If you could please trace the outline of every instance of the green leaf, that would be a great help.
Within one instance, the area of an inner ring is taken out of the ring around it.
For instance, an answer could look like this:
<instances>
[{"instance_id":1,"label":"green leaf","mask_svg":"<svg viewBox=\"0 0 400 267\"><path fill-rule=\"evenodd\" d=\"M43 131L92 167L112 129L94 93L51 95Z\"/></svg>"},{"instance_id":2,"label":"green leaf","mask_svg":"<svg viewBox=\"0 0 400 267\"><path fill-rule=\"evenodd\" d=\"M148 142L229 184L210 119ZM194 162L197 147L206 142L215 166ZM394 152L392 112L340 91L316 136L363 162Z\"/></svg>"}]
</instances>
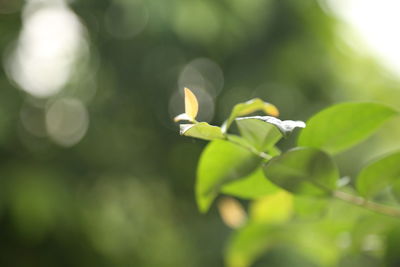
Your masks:
<instances>
[{"instance_id":1,"label":"green leaf","mask_svg":"<svg viewBox=\"0 0 400 267\"><path fill-rule=\"evenodd\" d=\"M270 225L259 223L252 223L247 225L243 228L233 234L228 244L225 255L225 260L226 266L231 267L250 267L255 260L266 251L275 243L278 238L278 232L276 227Z\"/></svg>"},{"instance_id":2,"label":"green leaf","mask_svg":"<svg viewBox=\"0 0 400 267\"><path fill-rule=\"evenodd\" d=\"M398 202L400 202L400 180L396 180L398 181L395 181L392 185L391 191L393 195L397 201Z\"/></svg>"},{"instance_id":3,"label":"green leaf","mask_svg":"<svg viewBox=\"0 0 400 267\"><path fill-rule=\"evenodd\" d=\"M361 195L368 197L372 197L389 186L393 183L400 180L400 151L395 153L388 155L374 162L367 166L362 170L358 176L356 184L357 188Z\"/></svg>"},{"instance_id":4,"label":"green leaf","mask_svg":"<svg viewBox=\"0 0 400 267\"><path fill-rule=\"evenodd\" d=\"M341 103L323 110L315 115L307 121L307 128L302 131L297 142L299 146L304 146L320 148L330 153L335 154L347 149L362 141L368 137L381 126L384 122L398 113L397 111L385 105L374 103Z\"/></svg>"},{"instance_id":5,"label":"green leaf","mask_svg":"<svg viewBox=\"0 0 400 267\"><path fill-rule=\"evenodd\" d=\"M180 127L180 134L186 136L207 140L222 139L226 138L225 137L221 131L221 127L213 126L205 122L199 122L201 123L191 124L181 124Z\"/></svg>"},{"instance_id":6,"label":"green leaf","mask_svg":"<svg viewBox=\"0 0 400 267\"><path fill-rule=\"evenodd\" d=\"M298 127L301 128L305 128L306 126L305 122L299 121L285 120L283 121L274 117L268 116L252 116L250 117L245 117L237 118L236 120L240 122L240 121L245 120L243 121L252 120L257 120L270 124L274 125L281 133L284 137L291 133L294 129Z\"/></svg>"},{"instance_id":7,"label":"green leaf","mask_svg":"<svg viewBox=\"0 0 400 267\"><path fill-rule=\"evenodd\" d=\"M277 108L273 105L269 103L265 102L258 98L256 98L246 102L235 105L229 117L222 127L222 131L225 133L229 128L235 119L236 117L248 115L249 114L260 110L267 114L274 116L278 116L279 112Z\"/></svg>"},{"instance_id":8,"label":"green leaf","mask_svg":"<svg viewBox=\"0 0 400 267\"><path fill-rule=\"evenodd\" d=\"M318 219L322 217L327 211L327 206L329 203L329 199L325 198L317 198L313 196L301 195L296 195L294 198L294 211L296 218L306 219L310 220L314 219Z\"/></svg>"},{"instance_id":9,"label":"green leaf","mask_svg":"<svg viewBox=\"0 0 400 267\"><path fill-rule=\"evenodd\" d=\"M338 169L329 155L315 148L295 148L277 157L271 159L264 167L264 172L267 178L279 186L291 192L300 194L315 195L326 195L336 188L336 182L339 177Z\"/></svg>"},{"instance_id":10,"label":"green leaf","mask_svg":"<svg viewBox=\"0 0 400 267\"><path fill-rule=\"evenodd\" d=\"M285 222L289 220L292 214L293 210L293 195L284 190L280 189L273 194L268 195L258 199L252 202L250 208L250 217L253 223L254 222L269 224L280 224Z\"/></svg>"},{"instance_id":11,"label":"green leaf","mask_svg":"<svg viewBox=\"0 0 400 267\"><path fill-rule=\"evenodd\" d=\"M242 179L225 184L220 191L225 194L235 196L246 199L253 199L273 193L280 190L277 186L270 182L269 180L265 179L262 168L258 168L258 169Z\"/></svg>"},{"instance_id":12,"label":"green leaf","mask_svg":"<svg viewBox=\"0 0 400 267\"><path fill-rule=\"evenodd\" d=\"M255 148L259 151L266 151L272 148L283 136L282 134L273 124L267 123L261 120L248 117L250 118L245 118L237 119L236 122L238 126L241 136L245 139Z\"/></svg>"},{"instance_id":13,"label":"green leaf","mask_svg":"<svg viewBox=\"0 0 400 267\"><path fill-rule=\"evenodd\" d=\"M247 149L227 141L221 140L215 140L209 143L201 155L197 171L196 192L196 198L199 209L202 212L206 212L223 185L229 182L245 177L251 173L260 165L261 159Z\"/></svg>"}]
</instances>

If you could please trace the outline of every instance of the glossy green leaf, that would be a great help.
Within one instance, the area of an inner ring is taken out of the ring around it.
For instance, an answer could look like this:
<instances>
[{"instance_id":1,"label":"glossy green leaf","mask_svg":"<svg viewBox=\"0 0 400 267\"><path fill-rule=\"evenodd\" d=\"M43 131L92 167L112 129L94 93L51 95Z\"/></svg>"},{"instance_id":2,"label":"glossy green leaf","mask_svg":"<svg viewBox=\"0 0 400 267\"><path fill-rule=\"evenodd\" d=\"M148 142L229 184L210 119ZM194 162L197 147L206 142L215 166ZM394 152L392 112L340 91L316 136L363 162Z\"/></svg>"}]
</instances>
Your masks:
<instances>
[{"instance_id":1,"label":"glossy green leaf","mask_svg":"<svg viewBox=\"0 0 400 267\"><path fill-rule=\"evenodd\" d=\"M275 192L281 189L265 178L262 168L258 168L258 169L242 179L225 184L220 191L225 194L235 196L246 199L252 199L267 195Z\"/></svg>"},{"instance_id":2,"label":"glossy green leaf","mask_svg":"<svg viewBox=\"0 0 400 267\"><path fill-rule=\"evenodd\" d=\"M260 151L266 151L272 148L283 136L282 134L273 124L267 123L261 120L252 118L244 118L236 120L241 136L249 142L255 148Z\"/></svg>"},{"instance_id":3,"label":"glossy green leaf","mask_svg":"<svg viewBox=\"0 0 400 267\"><path fill-rule=\"evenodd\" d=\"M363 169L358 176L357 181L357 188L361 195L369 197L373 197L378 193L386 188L393 183L400 180L400 152L396 152L380 159L372 163Z\"/></svg>"},{"instance_id":4,"label":"glossy green leaf","mask_svg":"<svg viewBox=\"0 0 400 267\"><path fill-rule=\"evenodd\" d=\"M364 140L377 130L384 122L398 113L397 111L385 105L374 103L341 103L323 110L315 115L307 121L307 127L301 133L298 140L298 145L320 148L330 153L335 154L351 147Z\"/></svg>"},{"instance_id":5,"label":"glossy green leaf","mask_svg":"<svg viewBox=\"0 0 400 267\"><path fill-rule=\"evenodd\" d=\"M224 133L227 131L235 119L236 118L240 116L244 116L252 113L258 111L264 111L266 114L274 116L278 116L279 112L277 108L273 105L269 103L265 102L258 98L256 98L246 102L235 105L229 117L225 123L223 124L222 129Z\"/></svg>"},{"instance_id":6,"label":"glossy green leaf","mask_svg":"<svg viewBox=\"0 0 400 267\"><path fill-rule=\"evenodd\" d=\"M181 124L180 127L180 134L186 136L202 139L206 140L223 139L226 137L221 133L221 128L216 126L213 126L205 122L200 122L202 123L190 124Z\"/></svg>"},{"instance_id":7,"label":"glossy green leaf","mask_svg":"<svg viewBox=\"0 0 400 267\"><path fill-rule=\"evenodd\" d=\"M221 140L215 140L207 145L201 156L197 170L196 193L197 204L201 212L206 212L223 185L229 182L245 177L251 173L260 165L261 160L262 159L247 149L227 141Z\"/></svg>"},{"instance_id":8,"label":"glossy green leaf","mask_svg":"<svg viewBox=\"0 0 400 267\"><path fill-rule=\"evenodd\" d=\"M338 169L329 155L324 152L314 148L296 148L270 160L264 167L264 172L267 178L277 185L291 192L299 194L316 195L326 195L336 188L336 182L339 177Z\"/></svg>"}]
</instances>

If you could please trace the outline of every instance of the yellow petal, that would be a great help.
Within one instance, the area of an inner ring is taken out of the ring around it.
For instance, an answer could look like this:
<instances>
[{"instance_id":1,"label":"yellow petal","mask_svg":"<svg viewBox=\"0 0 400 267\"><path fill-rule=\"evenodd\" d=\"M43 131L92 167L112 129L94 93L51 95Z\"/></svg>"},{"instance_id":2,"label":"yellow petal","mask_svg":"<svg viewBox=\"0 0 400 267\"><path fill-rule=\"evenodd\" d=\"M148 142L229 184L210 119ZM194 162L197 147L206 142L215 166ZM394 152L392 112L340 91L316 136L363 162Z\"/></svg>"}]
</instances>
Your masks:
<instances>
[{"instance_id":1,"label":"yellow petal","mask_svg":"<svg viewBox=\"0 0 400 267\"><path fill-rule=\"evenodd\" d=\"M186 88L184 88L185 98L185 113L194 120L196 118L198 111L198 102L196 97L190 89Z\"/></svg>"}]
</instances>

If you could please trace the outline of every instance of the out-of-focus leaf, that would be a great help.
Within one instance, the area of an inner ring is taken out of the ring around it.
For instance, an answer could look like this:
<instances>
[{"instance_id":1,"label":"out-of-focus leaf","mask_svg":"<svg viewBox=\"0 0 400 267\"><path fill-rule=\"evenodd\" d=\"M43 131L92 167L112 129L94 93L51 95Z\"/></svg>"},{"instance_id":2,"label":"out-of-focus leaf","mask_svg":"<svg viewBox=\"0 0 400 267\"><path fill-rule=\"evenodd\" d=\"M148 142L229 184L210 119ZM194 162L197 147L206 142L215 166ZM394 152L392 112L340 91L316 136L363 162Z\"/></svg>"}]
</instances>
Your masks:
<instances>
[{"instance_id":1,"label":"out-of-focus leaf","mask_svg":"<svg viewBox=\"0 0 400 267\"><path fill-rule=\"evenodd\" d=\"M261 198L253 202L250 208L250 217L253 222L262 223L266 223L277 224L282 223L288 220L292 214L293 208L293 195L283 190L280 190L275 193Z\"/></svg>"},{"instance_id":2,"label":"out-of-focus leaf","mask_svg":"<svg viewBox=\"0 0 400 267\"><path fill-rule=\"evenodd\" d=\"M399 113L390 107L381 104L373 103L341 103L323 110L315 115L307 121L307 128L302 131L297 142L299 146L306 146L319 148L333 154L338 153L353 146L367 138L383 124L388 119Z\"/></svg>"},{"instance_id":3,"label":"out-of-focus leaf","mask_svg":"<svg viewBox=\"0 0 400 267\"><path fill-rule=\"evenodd\" d=\"M282 134L274 125L270 124L258 119L250 118L244 118L242 119L237 119L236 122L242 137L249 141L249 143L259 151L265 151L270 149L282 138Z\"/></svg>"},{"instance_id":4,"label":"out-of-focus leaf","mask_svg":"<svg viewBox=\"0 0 400 267\"><path fill-rule=\"evenodd\" d=\"M243 228L236 232L234 234L229 241L227 249L225 253L225 262L228 267L248 267L263 253L269 249L275 242L277 238L278 232L275 226L265 224L257 223L250 223Z\"/></svg>"},{"instance_id":5,"label":"out-of-focus leaf","mask_svg":"<svg viewBox=\"0 0 400 267\"><path fill-rule=\"evenodd\" d=\"M243 117L235 119L238 121L245 120L253 119L251 120L259 120L264 122L270 124L274 125L282 134L282 135L286 136L292 132L295 128L305 128L306 124L302 121L298 121L286 120L283 121L274 117L268 116L253 116L249 117Z\"/></svg>"},{"instance_id":6,"label":"out-of-focus leaf","mask_svg":"<svg viewBox=\"0 0 400 267\"><path fill-rule=\"evenodd\" d=\"M395 181L392 185L391 190L391 191L393 195L398 202L400 202L400 180Z\"/></svg>"},{"instance_id":7,"label":"out-of-focus leaf","mask_svg":"<svg viewBox=\"0 0 400 267\"><path fill-rule=\"evenodd\" d=\"M323 198L319 198L311 196L301 195L295 195L293 200L294 206L294 213L296 217L296 218L309 219L315 219L319 218L325 214L327 210L326 209L326 208L329 203L329 199Z\"/></svg>"},{"instance_id":8,"label":"out-of-focus leaf","mask_svg":"<svg viewBox=\"0 0 400 267\"><path fill-rule=\"evenodd\" d=\"M394 182L400 180L400 151L395 153L388 155L372 163L363 169L360 173L357 178L357 188L361 195L369 197L372 197L390 185Z\"/></svg>"},{"instance_id":9,"label":"out-of-focus leaf","mask_svg":"<svg viewBox=\"0 0 400 267\"><path fill-rule=\"evenodd\" d=\"M326 195L336 188L336 182L339 177L338 169L329 155L324 152L314 148L295 148L277 157L272 158L264 167L264 172L267 178L279 186L289 191L297 194L320 195Z\"/></svg>"},{"instance_id":10,"label":"out-of-focus leaf","mask_svg":"<svg viewBox=\"0 0 400 267\"><path fill-rule=\"evenodd\" d=\"M240 227L243 226L247 219L247 215L246 212L243 207L238 200L235 199L230 197L223 197L225 198L221 198L218 202L218 209L221 217L224 223L231 228L235 229Z\"/></svg>"},{"instance_id":11,"label":"out-of-focus leaf","mask_svg":"<svg viewBox=\"0 0 400 267\"><path fill-rule=\"evenodd\" d=\"M235 119L235 118L240 116L244 116L257 111L262 111L267 114L273 116L279 116L279 112L277 108L273 105L269 103L265 102L258 98L256 98L246 102L235 105L229 117L222 127L223 132L226 132L229 128Z\"/></svg>"},{"instance_id":12,"label":"out-of-focus leaf","mask_svg":"<svg viewBox=\"0 0 400 267\"><path fill-rule=\"evenodd\" d=\"M387 234L386 242L385 247L386 247L385 251L384 260L386 265L385 266L391 267L395 267L400 266L400 256L399 252L400 242L400 228L397 226L391 229Z\"/></svg>"},{"instance_id":13,"label":"out-of-focus leaf","mask_svg":"<svg viewBox=\"0 0 400 267\"><path fill-rule=\"evenodd\" d=\"M229 182L245 177L255 170L259 166L261 159L250 151L242 147L227 141L221 140L215 140L209 143L201 155L197 171L196 192L196 196L198 207L201 212L206 212L223 185Z\"/></svg>"},{"instance_id":14,"label":"out-of-focus leaf","mask_svg":"<svg viewBox=\"0 0 400 267\"><path fill-rule=\"evenodd\" d=\"M278 187L265 178L263 172L262 168L258 168L258 169L242 179L228 183L223 186L221 190L222 193L246 199L252 199L267 195L275 192L279 190L279 187Z\"/></svg>"},{"instance_id":15,"label":"out-of-focus leaf","mask_svg":"<svg viewBox=\"0 0 400 267\"><path fill-rule=\"evenodd\" d=\"M223 139L226 137L221 133L221 128L216 126L213 126L205 122L200 122L202 123L190 124L181 124L180 127L180 134L183 135L206 140Z\"/></svg>"},{"instance_id":16,"label":"out-of-focus leaf","mask_svg":"<svg viewBox=\"0 0 400 267\"><path fill-rule=\"evenodd\" d=\"M267 151L269 155L274 157L280 155L281 153L281 151L278 147L274 146L272 147Z\"/></svg>"}]
</instances>

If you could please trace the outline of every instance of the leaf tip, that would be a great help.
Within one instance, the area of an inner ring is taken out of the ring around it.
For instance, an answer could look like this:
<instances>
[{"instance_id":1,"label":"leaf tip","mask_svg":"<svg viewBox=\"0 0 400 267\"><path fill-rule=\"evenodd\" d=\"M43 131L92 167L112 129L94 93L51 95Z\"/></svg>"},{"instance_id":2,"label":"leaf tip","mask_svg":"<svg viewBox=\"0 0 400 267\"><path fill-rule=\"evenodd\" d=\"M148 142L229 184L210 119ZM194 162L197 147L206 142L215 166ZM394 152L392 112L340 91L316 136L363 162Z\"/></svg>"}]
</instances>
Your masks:
<instances>
[{"instance_id":1,"label":"leaf tip","mask_svg":"<svg viewBox=\"0 0 400 267\"><path fill-rule=\"evenodd\" d=\"M265 103L264 110L265 113L275 117L278 117L280 113L279 112L279 111L276 106L269 103Z\"/></svg>"}]
</instances>

